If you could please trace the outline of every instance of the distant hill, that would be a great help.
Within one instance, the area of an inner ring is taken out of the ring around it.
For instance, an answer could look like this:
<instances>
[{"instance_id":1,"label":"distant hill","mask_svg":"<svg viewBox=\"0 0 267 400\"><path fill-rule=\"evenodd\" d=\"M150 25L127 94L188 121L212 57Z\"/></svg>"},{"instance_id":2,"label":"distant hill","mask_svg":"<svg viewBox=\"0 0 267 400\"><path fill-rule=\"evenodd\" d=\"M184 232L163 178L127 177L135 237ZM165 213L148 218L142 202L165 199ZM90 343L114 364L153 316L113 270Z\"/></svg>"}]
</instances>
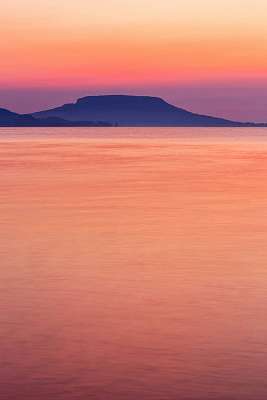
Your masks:
<instances>
[{"instance_id":1,"label":"distant hill","mask_svg":"<svg viewBox=\"0 0 267 400\"><path fill-rule=\"evenodd\" d=\"M111 126L134 127L242 127L256 127L263 126L267 127L267 124L245 123L204 115L200 115L172 105L158 97L140 96L114 95L106 95L102 96L90 96L78 99L76 103L66 104L53 109L38 112L31 114L19 114L0 107L0 126L13 127L107 127Z\"/></svg>"},{"instance_id":2,"label":"distant hill","mask_svg":"<svg viewBox=\"0 0 267 400\"><path fill-rule=\"evenodd\" d=\"M78 99L76 103L68 104L52 109L31 114L37 118L56 117L71 121L90 120L96 121L101 120L109 121L120 126L138 126L165 127L178 126L217 127L257 126L252 123L244 123L203 115L196 114L183 109L176 107L157 97L141 96L113 95L105 95L103 96L90 96Z\"/></svg>"},{"instance_id":3,"label":"distant hill","mask_svg":"<svg viewBox=\"0 0 267 400\"><path fill-rule=\"evenodd\" d=\"M7 123L14 120L15 119L20 115L16 113L3 108L0 108L0 122L5 122Z\"/></svg>"},{"instance_id":4,"label":"distant hill","mask_svg":"<svg viewBox=\"0 0 267 400\"><path fill-rule=\"evenodd\" d=\"M41 118L36 118L31 115L23 114L23 115L1 108L0 109L0 127L78 127L106 127L113 125L107 122L81 121L71 121L56 117L50 117L39 119Z\"/></svg>"},{"instance_id":5,"label":"distant hill","mask_svg":"<svg viewBox=\"0 0 267 400\"><path fill-rule=\"evenodd\" d=\"M17 113L13 112L10 111L6 109L0 108L0 126L30 126L34 123L39 124L40 122L39 120L34 118L30 115L21 115Z\"/></svg>"}]
</instances>

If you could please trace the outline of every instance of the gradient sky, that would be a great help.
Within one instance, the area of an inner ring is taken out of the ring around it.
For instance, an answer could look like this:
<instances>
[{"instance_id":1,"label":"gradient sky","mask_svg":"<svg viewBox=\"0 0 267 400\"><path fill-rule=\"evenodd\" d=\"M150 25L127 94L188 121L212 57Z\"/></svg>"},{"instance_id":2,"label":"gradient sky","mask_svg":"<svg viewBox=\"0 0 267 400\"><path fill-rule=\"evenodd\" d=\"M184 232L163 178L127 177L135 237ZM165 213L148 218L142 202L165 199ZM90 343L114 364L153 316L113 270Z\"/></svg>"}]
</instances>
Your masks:
<instances>
[{"instance_id":1,"label":"gradient sky","mask_svg":"<svg viewBox=\"0 0 267 400\"><path fill-rule=\"evenodd\" d=\"M196 111L244 120L267 121L267 0L226 0L222 1L208 0L74 0L31 0L10 0L1 5L0 26L0 55L0 105L23 113L73 100L77 97L89 94L114 93L152 94L162 96L176 104Z\"/></svg>"}]
</instances>

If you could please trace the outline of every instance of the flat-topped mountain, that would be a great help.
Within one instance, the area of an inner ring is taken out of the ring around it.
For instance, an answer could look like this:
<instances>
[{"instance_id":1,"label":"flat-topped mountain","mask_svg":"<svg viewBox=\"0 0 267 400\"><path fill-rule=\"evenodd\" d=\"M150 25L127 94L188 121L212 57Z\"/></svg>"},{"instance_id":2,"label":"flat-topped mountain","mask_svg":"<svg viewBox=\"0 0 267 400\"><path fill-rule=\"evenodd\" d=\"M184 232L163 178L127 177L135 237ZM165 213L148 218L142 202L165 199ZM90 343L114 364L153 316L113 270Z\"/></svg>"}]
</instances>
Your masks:
<instances>
[{"instance_id":1,"label":"flat-topped mountain","mask_svg":"<svg viewBox=\"0 0 267 400\"><path fill-rule=\"evenodd\" d=\"M21 127L105 127L111 126L160 127L263 127L267 127L267 124L248 123L244 123L211 116L196 114L170 104L158 97L140 96L114 95L105 95L101 96L89 96L79 99L74 103L68 104L55 108L30 114L19 114L0 107L0 126Z\"/></svg>"},{"instance_id":2,"label":"flat-topped mountain","mask_svg":"<svg viewBox=\"0 0 267 400\"><path fill-rule=\"evenodd\" d=\"M31 115L38 118L57 117L70 121L87 120L92 120L96 121L101 120L108 121L115 125L124 126L167 126L192 126L205 127L214 126L212 127L228 126L232 127L237 126L254 126L254 124L247 124L209 116L196 114L170 104L158 97L116 95L105 95L101 96L90 96L78 99L76 103L68 104L52 109L35 113Z\"/></svg>"}]
</instances>

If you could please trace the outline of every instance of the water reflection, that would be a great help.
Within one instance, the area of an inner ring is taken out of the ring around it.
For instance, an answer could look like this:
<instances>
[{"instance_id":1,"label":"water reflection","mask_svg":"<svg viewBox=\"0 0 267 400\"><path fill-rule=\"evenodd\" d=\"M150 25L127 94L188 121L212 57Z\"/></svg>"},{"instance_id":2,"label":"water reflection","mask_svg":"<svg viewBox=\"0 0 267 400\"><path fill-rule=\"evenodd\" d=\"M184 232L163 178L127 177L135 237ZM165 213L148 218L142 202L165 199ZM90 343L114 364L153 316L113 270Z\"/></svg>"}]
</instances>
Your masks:
<instances>
[{"instance_id":1,"label":"water reflection","mask_svg":"<svg viewBox=\"0 0 267 400\"><path fill-rule=\"evenodd\" d=\"M265 320L267 302L266 271L267 247L266 201L267 145L264 130L173 130L79 130L5 130L0 139L1 190L0 195L1 231L0 250L1 261L0 280L0 382L3 399L130 399L182 399L265 399L267 395L267 324Z\"/></svg>"}]
</instances>

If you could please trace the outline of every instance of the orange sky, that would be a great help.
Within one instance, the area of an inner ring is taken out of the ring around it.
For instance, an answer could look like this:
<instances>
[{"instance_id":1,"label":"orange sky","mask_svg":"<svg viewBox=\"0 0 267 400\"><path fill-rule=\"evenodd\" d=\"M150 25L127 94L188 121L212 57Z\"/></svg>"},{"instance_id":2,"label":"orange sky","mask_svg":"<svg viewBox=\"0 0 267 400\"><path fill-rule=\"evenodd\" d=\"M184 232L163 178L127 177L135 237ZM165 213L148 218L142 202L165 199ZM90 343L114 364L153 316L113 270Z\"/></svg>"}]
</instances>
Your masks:
<instances>
[{"instance_id":1,"label":"orange sky","mask_svg":"<svg viewBox=\"0 0 267 400\"><path fill-rule=\"evenodd\" d=\"M37 5L35 0L11 0L6 4L1 5L0 28L1 41L0 86L2 90L19 90L32 88L55 89L99 88L112 89L116 88L143 87L145 92L147 87L179 87L179 85L225 86L240 85L251 87L267 85L267 0L225 0L221 2L210 0L99 0L98 2L90 0L39 0Z\"/></svg>"}]
</instances>

